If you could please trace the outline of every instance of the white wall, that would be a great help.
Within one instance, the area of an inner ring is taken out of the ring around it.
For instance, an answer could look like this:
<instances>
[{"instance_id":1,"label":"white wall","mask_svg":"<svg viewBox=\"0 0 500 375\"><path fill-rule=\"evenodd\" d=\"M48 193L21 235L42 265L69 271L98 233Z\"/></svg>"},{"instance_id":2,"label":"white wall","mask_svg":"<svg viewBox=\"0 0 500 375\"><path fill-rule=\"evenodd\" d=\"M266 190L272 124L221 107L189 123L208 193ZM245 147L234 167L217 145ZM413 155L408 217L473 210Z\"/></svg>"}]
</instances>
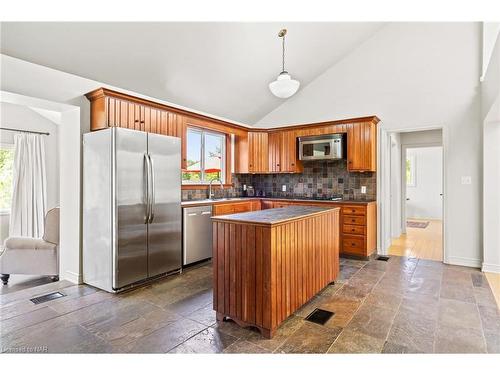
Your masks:
<instances>
[{"instance_id":1,"label":"white wall","mask_svg":"<svg viewBox=\"0 0 500 375\"><path fill-rule=\"evenodd\" d=\"M481 74L481 47L482 29L480 23L393 23L385 27L351 53L258 122L258 126L265 127L322 121L371 115L379 116L387 130L417 129L444 126L444 135L446 196L445 229L446 262L479 267L482 257L482 217L481 213L482 191L482 127L480 116L479 78ZM461 185L461 179L463 175L472 177L472 185Z\"/></svg>"},{"instance_id":2,"label":"white wall","mask_svg":"<svg viewBox=\"0 0 500 375\"><path fill-rule=\"evenodd\" d=\"M489 64L493 56L493 50L494 52L496 42L500 33L500 22L483 22L483 42L482 65L482 80L484 80L488 70Z\"/></svg>"},{"instance_id":3,"label":"white wall","mask_svg":"<svg viewBox=\"0 0 500 375\"><path fill-rule=\"evenodd\" d=\"M406 202L406 214L407 218L435 219L442 219L442 198L440 194L442 193L442 147L420 147L416 148L406 148L406 154L407 158L413 157L415 161L415 182L414 186L406 186Z\"/></svg>"},{"instance_id":4,"label":"white wall","mask_svg":"<svg viewBox=\"0 0 500 375\"><path fill-rule=\"evenodd\" d=\"M497 37L496 43L492 53L487 73L482 84L482 115L484 127L484 149L483 153L484 167L484 185L483 189L484 199L483 203L484 247L484 257L482 267L484 271L495 272L500 273L500 169L500 59L500 37Z\"/></svg>"},{"instance_id":5,"label":"white wall","mask_svg":"<svg viewBox=\"0 0 500 375\"><path fill-rule=\"evenodd\" d=\"M402 229L401 224L401 198L402 200L401 183L402 179L401 174L401 138L400 133L392 133L390 136L391 145L390 166L390 186L391 208L390 218L391 222L391 238L398 238L401 234Z\"/></svg>"},{"instance_id":6,"label":"white wall","mask_svg":"<svg viewBox=\"0 0 500 375\"><path fill-rule=\"evenodd\" d=\"M400 141L401 145L409 146L414 145L420 145L437 144L441 145L443 141L442 134L442 129L435 129L433 130L418 131L404 132L400 133Z\"/></svg>"},{"instance_id":7,"label":"white wall","mask_svg":"<svg viewBox=\"0 0 500 375\"><path fill-rule=\"evenodd\" d=\"M51 208L59 205L59 164L58 125L46 119L28 107L24 106L7 103L0 103L0 126L5 127L23 130L28 130L51 133L47 136L44 136L47 180L47 207ZM0 227L1 231L0 238L1 244L8 235L9 221L9 215L2 215L0 219ZM15 132L10 131L0 130L0 135L1 143L13 144Z\"/></svg>"}]
</instances>

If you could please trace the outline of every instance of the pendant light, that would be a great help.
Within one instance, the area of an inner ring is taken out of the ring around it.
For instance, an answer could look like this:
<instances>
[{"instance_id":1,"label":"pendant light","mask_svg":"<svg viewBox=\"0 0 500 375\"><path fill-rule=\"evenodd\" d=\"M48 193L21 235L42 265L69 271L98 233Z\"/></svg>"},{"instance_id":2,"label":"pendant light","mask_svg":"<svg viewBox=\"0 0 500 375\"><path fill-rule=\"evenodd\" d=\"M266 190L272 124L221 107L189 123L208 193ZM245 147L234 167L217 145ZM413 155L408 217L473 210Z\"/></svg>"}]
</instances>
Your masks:
<instances>
[{"instance_id":1,"label":"pendant light","mask_svg":"<svg viewBox=\"0 0 500 375\"><path fill-rule=\"evenodd\" d=\"M270 91L276 96L280 98L288 98L295 94L300 86L300 82L293 79L287 71L285 71L285 38L287 31L286 29L282 29L278 34L279 37L282 38L282 70L275 81L271 82L269 86Z\"/></svg>"}]
</instances>

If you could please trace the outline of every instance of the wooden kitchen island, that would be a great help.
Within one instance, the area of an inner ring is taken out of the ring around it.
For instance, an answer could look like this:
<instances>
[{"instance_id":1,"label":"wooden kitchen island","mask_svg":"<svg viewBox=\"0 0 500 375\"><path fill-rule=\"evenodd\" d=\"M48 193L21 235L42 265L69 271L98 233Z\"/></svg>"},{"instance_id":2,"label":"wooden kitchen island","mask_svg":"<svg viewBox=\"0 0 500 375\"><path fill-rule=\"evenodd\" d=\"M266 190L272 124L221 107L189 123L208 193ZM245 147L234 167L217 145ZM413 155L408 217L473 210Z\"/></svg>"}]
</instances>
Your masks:
<instances>
[{"instance_id":1,"label":"wooden kitchen island","mask_svg":"<svg viewBox=\"0 0 500 375\"><path fill-rule=\"evenodd\" d=\"M279 208L213 217L213 245L214 299L213 304L218 320L229 318L242 326L252 326L258 328L264 337L271 338L281 323L327 285L335 280L339 271L339 208L304 206L290 206L283 208Z\"/></svg>"}]
</instances>

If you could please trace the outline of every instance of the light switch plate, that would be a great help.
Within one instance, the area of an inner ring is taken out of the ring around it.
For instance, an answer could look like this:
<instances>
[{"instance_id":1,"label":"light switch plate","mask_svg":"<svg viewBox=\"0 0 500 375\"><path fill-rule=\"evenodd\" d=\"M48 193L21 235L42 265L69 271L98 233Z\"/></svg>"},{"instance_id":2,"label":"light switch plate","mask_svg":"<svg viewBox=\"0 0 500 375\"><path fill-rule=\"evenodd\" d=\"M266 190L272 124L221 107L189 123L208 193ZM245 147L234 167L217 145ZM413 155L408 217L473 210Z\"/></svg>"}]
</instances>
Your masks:
<instances>
[{"instance_id":1,"label":"light switch plate","mask_svg":"<svg viewBox=\"0 0 500 375\"><path fill-rule=\"evenodd\" d=\"M462 176L461 179L461 184L464 185L470 185L471 183L471 176Z\"/></svg>"},{"instance_id":2,"label":"light switch plate","mask_svg":"<svg viewBox=\"0 0 500 375\"><path fill-rule=\"evenodd\" d=\"M282 192L286 192L287 188L286 190L286 185L282 185Z\"/></svg>"},{"instance_id":3,"label":"light switch plate","mask_svg":"<svg viewBox=\"0 0 500 375\"><path fill-rule=\"evenodd\" d=\"M366 186L361 186L361 194L366 194L367 188L366 190Z\"/></svg>"}]
</instances>

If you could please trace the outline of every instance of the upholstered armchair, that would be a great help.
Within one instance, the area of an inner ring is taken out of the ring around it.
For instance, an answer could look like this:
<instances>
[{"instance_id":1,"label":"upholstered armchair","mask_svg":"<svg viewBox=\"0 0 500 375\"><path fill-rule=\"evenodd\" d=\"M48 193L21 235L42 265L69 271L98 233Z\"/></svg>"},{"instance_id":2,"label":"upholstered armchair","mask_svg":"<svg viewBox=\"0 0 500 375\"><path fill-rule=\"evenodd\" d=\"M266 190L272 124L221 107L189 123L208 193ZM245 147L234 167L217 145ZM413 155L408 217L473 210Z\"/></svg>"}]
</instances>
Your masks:
<instances>
[{"instance_id":1,"label":"upholstered armchair","mask_svg":"<svg viewBox=\"0 0 500 375\"><path fill-rule=\"evenodd\" d=\"M57 281L59 273L59 206L47 211L44 222L44 233L42 238L16 237L10 237L5 240L4 245L4 249L0 257L0 277L4 285L6 285L11 274L40 275L44 275L51 276L53 281Z\"/></svg>"}]
</instances>

